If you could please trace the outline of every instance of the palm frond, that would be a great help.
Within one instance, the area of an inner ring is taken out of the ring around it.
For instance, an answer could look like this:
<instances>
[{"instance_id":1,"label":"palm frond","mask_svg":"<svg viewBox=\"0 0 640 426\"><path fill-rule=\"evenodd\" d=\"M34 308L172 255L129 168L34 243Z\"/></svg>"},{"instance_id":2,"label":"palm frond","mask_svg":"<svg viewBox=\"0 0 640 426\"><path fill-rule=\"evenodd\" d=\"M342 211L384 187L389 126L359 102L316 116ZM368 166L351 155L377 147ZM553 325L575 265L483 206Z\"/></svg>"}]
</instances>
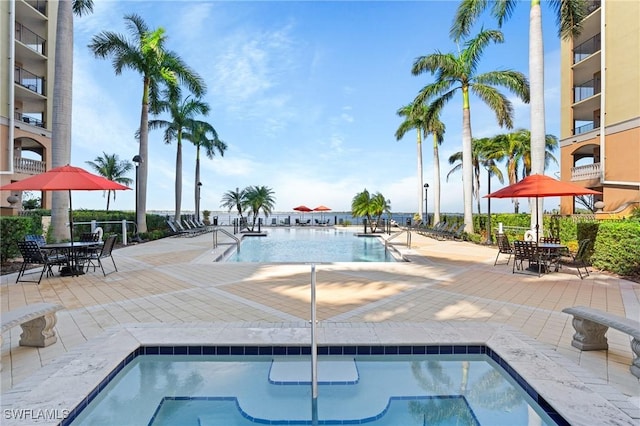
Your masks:
<instances>
[{"instance_id":1,"label":"palm frond","mask_svg":"<svg viewBox=\"0 0 640 426\"><path fill-rule=\"evenodd\" d=\"M513 128L513 105L503 94L493 87L486 85L476 83L471 86L472 92L477 96L494 111L499 125L510 129Z\"/></svg>"},{"instance_id":2,"label":"palm frond","mask_svg":"<svg viewBox=\"0 0 640 426\"><path fill-rule=\"evenodd\" d=\"M467 74L474 75L479 61L485 48L491 43L501 43L504 41L504 37L501 31L497 30L485 30L483 29L477 36L469 40L465 44L465 48L461 54L461 62L465 64L468 69Z\"/></svg>"},{"instance_id":3,"label":"palm frond","mask_svg":"<svg viewBox=\"0 0 640 426\"><path fill-rule=\"evenodd\" d=\"M530 88L528 79L523 73L512 70L505 70L501 71L492 71L475 76L475 82L485 85L491 85L505 87L515 94L525 103L529 103L530 99Z\"/></svg>"},{"instance_id":4,"label":"palm frond","mask_svg":"<svg viewBox=\"0 0 640 426\"><path fill-rule=\"evenodd\" d=\"M487 0L462 0L459 5L457 10L449 33L451 38L454 42L458 42L461 38L466 38L469 34L472 26L475 22L480 14L487 8Z\"/></svg>"},{"instance_id":5,"label":"palm frond","mask_svg":"<svg viewBox=\"0 0 640 426\"><path fill-rule=\"evenodd\" d=\"M551 0L550 3L554 10L556 17L556 23L558 27L558 36L564 40L568 40L577 37L581 34L583 28L582 26L584 18L588 15L588 11L587 7L589 2L582 0Z\"/></svg>"}]
</instances>

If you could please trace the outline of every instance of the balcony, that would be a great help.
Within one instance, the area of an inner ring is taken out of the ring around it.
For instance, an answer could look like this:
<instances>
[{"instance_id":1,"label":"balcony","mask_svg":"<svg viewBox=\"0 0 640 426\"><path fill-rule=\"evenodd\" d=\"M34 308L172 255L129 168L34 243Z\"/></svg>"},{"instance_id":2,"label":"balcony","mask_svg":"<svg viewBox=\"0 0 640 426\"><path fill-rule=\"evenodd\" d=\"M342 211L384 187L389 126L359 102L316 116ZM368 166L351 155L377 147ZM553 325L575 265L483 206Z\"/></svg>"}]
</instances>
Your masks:
<instances>
[{"instance_id":1,"label":"balcony","mask_svg":"<svg viewBox=\"0 0 640 426\"><path fill-rule=\"evenodd\" d=\"M587 2L587 13L590 14L592 13L601 7L601 0L592 0Z\"/></svg>"},{"instance_id":2,"label":"balcony","mask_svg":"<svg viewBox=\"0 0 640 426\"><path fill-rule=\"evenodd\" d=\"M573 63L575 64L583 60L597 52L601 50L601 34L598 34L593 37L577 46L574 47L573 52Z\"/></svg>"},{"instance_id":3,"label":"balcony","mask_svg":"<svg viewBox=\"0 0 640 426\"><path fill-rule=\"evenodd\" d=\"M46 40L38 35L34 32L25 26L20 23L16 22L15 39L20 42L25 46L38 53L44 56L45 54L45 48Z\"/></svg>"},{"instance_id":4,"label":"balcony","mask_svg":"<svg viewBox=\"0 0 640 426\"><path fill-rule=\"evenodd\" d=\"M23 114L19 112L15 112L14 115L15 120L26 123L33 126L44 128L46 128L45 124L42 120Z\"/></svg>"},{"instance_id":5,"label":"balcony","mask_svg":"<svg viewBox=\"0 0 640 426\"><path fill-rule=\"evenodd\" d=\"M41 76L38 76L20 67L15 67L15 73L14 82L32 91L41 95L45 95L45 78Z\"/></svg>"},{"instance_id":6,"label":"balcony","mask_svg":"<svg viewBox=\"0 0 640 426\"><path fill-rule=\"evenodd\" d=\"M577 85L573 88L574 96L574 103L577 103L583 100L591 97L601 92L601 87L600 80L592 79Z\"/></svg>"},{"instance_id":7,"label":"balcony","mask_svg":"<svg viewBox=\"0 0 640 426\"><path fill-rule=\"evenodd\" d=\"M43 173L46 171L46 163L42 161L19 157L14 157L14 169L15 173L22 173L26 174L35 175Z\"/></svg>"},{"instance_id":8,"label":"balcony","mask_svg":"<svg viewBox=\"0 0 640 426\"><path fill-rule=\"evenodd\" d=\"M574 127L573 131L573 135L577 135L584 134L599 128L601 123L597 122L592 122L584 124Z\"/></svg>"},{"instance_id":9,"label":"balcony","mask_svg":"<svg viewBox=\"0 0 640 426\"><path fill-rule=\"evenodd\" d=\"M585 180L600 179L601 175L601 163L594 163L587 165L572 167L571 172L571 181L580 181Z\"/></svg>"},{"instance_id":10,"label":"balcony","mask_svg":"<svg viewBox=\"0 0 640 426\"><path fill-rule=\"evenodd\" d=\"M26 3L30 5L33 9L37 10L41 14L46 16L47 0L25 0Z\"/></svg>"}]
</instances>

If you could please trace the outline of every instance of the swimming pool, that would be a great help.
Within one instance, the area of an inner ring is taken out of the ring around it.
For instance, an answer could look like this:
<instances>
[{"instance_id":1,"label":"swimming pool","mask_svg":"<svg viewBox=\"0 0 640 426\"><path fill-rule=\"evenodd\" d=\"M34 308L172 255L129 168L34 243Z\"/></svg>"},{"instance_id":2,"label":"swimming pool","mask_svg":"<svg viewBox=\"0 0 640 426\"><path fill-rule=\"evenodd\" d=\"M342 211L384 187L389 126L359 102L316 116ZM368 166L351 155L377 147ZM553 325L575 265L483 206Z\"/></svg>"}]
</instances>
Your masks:
<instances>
[{"instance_id":1,"label":"swimming pool","mask_svg":"<svg viewBox=\"0 0 640 426\"><path fill-rule=\"evenodd\" d=\"M480 346L464 347L464 355L449 345L451 353L440 354L442 347L411 347L393 347L392 355L374 355L391 350L384 347L345 347L319 348L326 354L319 357L319 395L315 412L311 400L310 373L310 357L305 355L227 355L235 351L245 353L274 352L274 348L204 347L184 348L186 352L222 353L224 355L162 355L161 351L169 348L146 348L144 352L157 354L137 356L122 369L70 425L108 424L161 426L174 425L214 425L239 426L261 424L369 424L373 426L422 425L525 425L529 424L552 425L557 424ZM309 348L275 348L278 353L289 351L308 352ZM399 352L418 352L418 355L398 355ZM328 355L347 351L350 355Z\"/></svg>"},{"instance_id":2,"label":"swimming pool","mask_svg":"<svg viewBox=\"0 0 640 426\"><path fill-rule=\"evenodd\" d=\"M357 236L356 232L332 228L300 228L288 227L267 229L265 237L244 237L239 251L229 255L226 260L230 262L301 262L305 263L346 262L393 262L397 260L385 247L379 238L372 236Z\"/></svg>"}]
</instances>

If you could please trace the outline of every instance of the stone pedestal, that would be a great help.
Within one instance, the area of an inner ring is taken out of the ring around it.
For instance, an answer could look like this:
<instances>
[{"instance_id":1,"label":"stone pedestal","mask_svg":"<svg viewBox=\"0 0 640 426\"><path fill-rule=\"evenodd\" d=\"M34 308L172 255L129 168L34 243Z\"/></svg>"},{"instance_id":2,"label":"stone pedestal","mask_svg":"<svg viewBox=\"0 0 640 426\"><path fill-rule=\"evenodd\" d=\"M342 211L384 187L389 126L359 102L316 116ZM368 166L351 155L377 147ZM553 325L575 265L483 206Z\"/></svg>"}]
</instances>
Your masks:
<instances>
[{"instance_id":1,"label":"stone pedestal","mask_svg":"<svg viewBox=\"0 0 640 426\"><path fill-rule=\"evenodd\" d=\"M22 346L41 347L49 346L57 341L57 337L53 329L57 320L55 313L50 313L21 324L23 330L19 344Z\"/></svg>"},{"instance_id":2,"label":"stone pedestal","mask_svg":"<svg viewBox=\"0 0 640 426\"><path fill-rule=\"evenodd\" d=\"M576 331L571 342L572 346L584 351L597 350L604 350L608 349L608 343L605 334L609 327L586 319L574 317L572 322L573 326Z\"/></svg>"}]
</instances>

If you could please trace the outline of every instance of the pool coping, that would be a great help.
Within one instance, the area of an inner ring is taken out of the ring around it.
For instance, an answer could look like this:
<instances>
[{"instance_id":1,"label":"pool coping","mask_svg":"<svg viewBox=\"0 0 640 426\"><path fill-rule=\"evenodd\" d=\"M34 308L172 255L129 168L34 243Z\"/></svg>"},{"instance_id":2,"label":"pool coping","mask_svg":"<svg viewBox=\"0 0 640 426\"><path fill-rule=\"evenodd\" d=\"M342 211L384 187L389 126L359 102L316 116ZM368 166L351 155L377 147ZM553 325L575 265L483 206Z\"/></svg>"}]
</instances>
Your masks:
<instances>
[{"instance_id":1,"label":"pool coping","mask_svg":"<svg viewBox=\"0 0 640 426\"><path fill-rule=\"evenodd\" d=\"M319 323L316 332L319 345L483 345L491 349L507 363L552 407L572 425L637 425L638 414L623 394L547 346L507 325L467 322L422 322L415 323ZM16 418L12 413L23 412L33 424L58 425L65 415L82 403L103 380L140 346L214 345L247 346L266 345L305 346L310 344L311 326L305 322L281 323L197 323L163 323L127 324L113 327L58 358L12 389L2 394L3 425L24 425L25 419Z\"/></svg>"}]
</instances>

